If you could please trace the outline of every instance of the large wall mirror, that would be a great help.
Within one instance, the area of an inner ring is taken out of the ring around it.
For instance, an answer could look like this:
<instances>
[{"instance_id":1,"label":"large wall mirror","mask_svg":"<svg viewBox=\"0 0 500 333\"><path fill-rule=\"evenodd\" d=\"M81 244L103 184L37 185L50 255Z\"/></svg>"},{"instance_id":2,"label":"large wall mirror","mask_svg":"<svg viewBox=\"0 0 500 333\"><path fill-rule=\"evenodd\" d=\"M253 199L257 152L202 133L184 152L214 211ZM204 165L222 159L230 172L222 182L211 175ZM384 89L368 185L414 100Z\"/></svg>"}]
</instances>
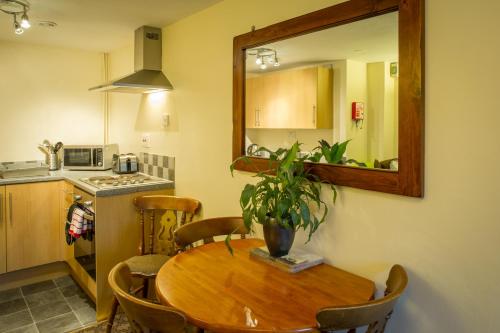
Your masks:
<instances>
[{"instance_id":1,"label":"large wall mirror","mask_svg":"<svg viewBox=\"0 0 500 333\"><path fill-rule=\"evenodd\" d=\"M423 95L423 4L418 0L350 0L331 7L235 37L234 42L234 106L233 157L247 156L253 160L253 164L264 169L268 166L265 153L256 151L262 146L275 150L281 147L288 147L296 141L301 143L302 154L320 152L319 146L348 141L343 159L333 161L321 156L307 166L324 181L340 185L418 197L423 195L423 132L424 128ZM250 171L250 165L241 162L236 169Z\"/></svg>"}]
</instances>

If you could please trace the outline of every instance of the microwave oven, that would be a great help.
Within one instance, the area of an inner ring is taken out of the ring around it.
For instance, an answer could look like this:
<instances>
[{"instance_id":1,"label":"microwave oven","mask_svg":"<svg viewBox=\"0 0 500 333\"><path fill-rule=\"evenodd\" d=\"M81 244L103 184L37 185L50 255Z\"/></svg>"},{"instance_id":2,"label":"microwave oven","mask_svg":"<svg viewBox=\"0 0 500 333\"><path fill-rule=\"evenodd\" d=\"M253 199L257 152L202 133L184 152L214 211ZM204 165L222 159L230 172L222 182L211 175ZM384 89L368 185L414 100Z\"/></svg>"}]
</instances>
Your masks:
<instances>
[{"instance_id":1,"label":"microwave oven","mask_svg":"<svg viewBox=\"0 0 500 333\"><path fill-rule=\"evenodd\" d=\"M118 144L108 144L106 145L72 145L64 146L63 153L63 169L68 170L108 170L112 168L113 155L118 153Z\"/></svg>"}]
</instances>

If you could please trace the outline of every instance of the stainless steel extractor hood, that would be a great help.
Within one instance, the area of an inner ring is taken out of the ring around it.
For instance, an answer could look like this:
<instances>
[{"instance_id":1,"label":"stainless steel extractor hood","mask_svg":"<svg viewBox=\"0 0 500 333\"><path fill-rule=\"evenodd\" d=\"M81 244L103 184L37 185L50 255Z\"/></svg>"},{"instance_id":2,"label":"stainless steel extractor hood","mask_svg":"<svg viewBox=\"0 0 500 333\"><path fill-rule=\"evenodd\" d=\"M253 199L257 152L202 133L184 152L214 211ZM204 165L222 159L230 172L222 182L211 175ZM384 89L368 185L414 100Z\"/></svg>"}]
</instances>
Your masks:
<instances>
[{"instance_id":1,"label":"stainless steel extractor hood","mask_svg":"<svg viewBox=\"0 0 500 333\"><path fill-rule=\"evenodd\" d=\"M91 91L114 92L137 93L148 93L168 90L172 90L173 86L162 72L162 37L160 28L146 26L142 26L135 31L134 64L134 73L111 81L104 84L88 89Z\"/></svg>"}]
</instances>

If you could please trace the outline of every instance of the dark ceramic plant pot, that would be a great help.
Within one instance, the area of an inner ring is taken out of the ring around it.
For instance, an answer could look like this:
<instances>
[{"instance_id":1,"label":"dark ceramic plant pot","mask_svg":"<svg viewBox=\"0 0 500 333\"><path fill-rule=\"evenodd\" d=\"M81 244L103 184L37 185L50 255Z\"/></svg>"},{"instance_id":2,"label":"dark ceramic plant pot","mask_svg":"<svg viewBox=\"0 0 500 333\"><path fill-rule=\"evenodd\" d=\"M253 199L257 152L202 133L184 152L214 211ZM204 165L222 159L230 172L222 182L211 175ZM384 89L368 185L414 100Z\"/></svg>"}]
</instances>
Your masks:
<instances>
[{"instance_id":1,"label":"dark ceramic plant pot","mask_svg":"<svg viewBox=\"0 0 500 333\"><path fill-rule=\"evenodd\" d=\"M268 249L271 256L276 257L280 257L288 254L293 243L295 234L295 231L293 227L288 228L281 225L277 223L276 219L272 218L267 218L263 225L263 229L265 241Z\"/></svg>"}]
</instances>

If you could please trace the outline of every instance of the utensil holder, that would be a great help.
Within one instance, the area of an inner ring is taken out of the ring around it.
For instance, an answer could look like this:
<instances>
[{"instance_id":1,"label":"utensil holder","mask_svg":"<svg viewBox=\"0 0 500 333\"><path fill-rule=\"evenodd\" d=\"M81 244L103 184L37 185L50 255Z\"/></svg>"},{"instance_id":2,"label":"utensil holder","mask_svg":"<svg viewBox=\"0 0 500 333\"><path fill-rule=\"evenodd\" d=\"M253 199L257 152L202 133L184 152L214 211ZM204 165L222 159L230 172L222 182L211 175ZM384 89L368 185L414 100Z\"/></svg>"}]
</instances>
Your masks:
<instances>
[{"instance_id":1,"label":"utensil holder","mask_svg":"<svg viewBox=\"0 0 500 333\"><path fill-rule=\"evenodd\" d=\"M56 153L50 153L49 156L49 170L51 171L55 171L59 169L58 157Z\"/></svg>"}]
</instances>

